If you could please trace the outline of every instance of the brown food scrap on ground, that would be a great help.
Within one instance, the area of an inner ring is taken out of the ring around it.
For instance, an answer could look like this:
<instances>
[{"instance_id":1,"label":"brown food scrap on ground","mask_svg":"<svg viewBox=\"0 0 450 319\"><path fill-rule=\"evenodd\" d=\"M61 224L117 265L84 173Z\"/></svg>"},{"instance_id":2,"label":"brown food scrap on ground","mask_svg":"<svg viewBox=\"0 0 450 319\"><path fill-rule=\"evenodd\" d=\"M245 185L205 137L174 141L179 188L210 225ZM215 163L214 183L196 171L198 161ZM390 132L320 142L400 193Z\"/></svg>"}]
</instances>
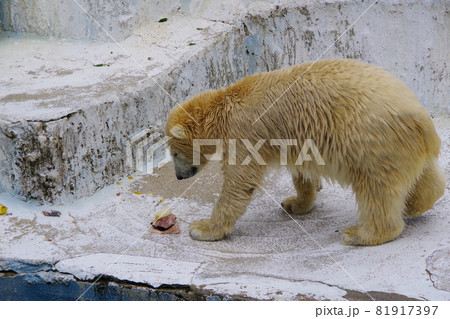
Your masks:
<instances>
[{"instance_id":1,"label":"brown food scrap on ground","mask_svg":"<svg viewBox=\"0 0 450 319\"><path fill-rule=\"evenodd\" d=\"M59 217L61 214L61 212L56 210L51 210L49 211L42 211L42 212L44 216L55 217Z\"/></svg>"},{"instance_id":2,"label":"brown food scrap on ground","mask_svg":"<svg viewBox=\"0 0 450 319\"><path fill-rule=\"evenodd\" d=\"M151 222L150 232L160 234L177 234L181 233L181 230L177 220L176 216L172 214L170 208L164 208L155 216L155 220Z\"/></svg>"}]
</instances>

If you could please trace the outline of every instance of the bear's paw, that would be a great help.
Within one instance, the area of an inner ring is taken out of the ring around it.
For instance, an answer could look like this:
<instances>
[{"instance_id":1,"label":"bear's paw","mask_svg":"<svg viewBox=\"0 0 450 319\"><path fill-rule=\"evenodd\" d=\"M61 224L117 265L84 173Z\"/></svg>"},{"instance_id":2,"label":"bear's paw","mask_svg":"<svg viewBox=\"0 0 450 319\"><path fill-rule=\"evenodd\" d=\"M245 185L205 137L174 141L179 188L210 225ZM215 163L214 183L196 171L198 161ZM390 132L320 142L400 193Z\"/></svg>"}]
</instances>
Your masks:
<instances>
[{"instance_id":1,"label":"bear's paw","mask_svg":"<svg viewBox=\"0 0 450 319\"><path fill-rule=\"evenodd\" d=\"M221 229L215 225L208 219L199 220L195 221L190 225L189 229L189 233L191 237L195 240L204 241L214 241L221 240L225 236L225 232Z\"/></svg>"},{"instance_id":2,"label":"bear's paw","mask_svg":"<svg viewBox=\"0 0 450 319\"><path fill-rule=\"evenodd\" d=\"M295 215L300 215L305 214L309 212L313 209L314 205L314 201L310 202L299 200L297 196L293 196L285 199L281 204L282 207L287 213Z\"/></svg>"},{"instance_id":3,"label":"bear's paw","mask_svg":"<svg viewBox=\"0 0 450 319\"><path fill-rule=\"evenodd\" d=\"M363 246L370 246L379 245L390 241L394 239L400 235L403 229L404 224L403 222L391 229L385 229L377 233L374 232L372 228L369 228L361 225L355 226L351 226L344 229L342 237L344 245Z\"/></svg>"}]
</instances>

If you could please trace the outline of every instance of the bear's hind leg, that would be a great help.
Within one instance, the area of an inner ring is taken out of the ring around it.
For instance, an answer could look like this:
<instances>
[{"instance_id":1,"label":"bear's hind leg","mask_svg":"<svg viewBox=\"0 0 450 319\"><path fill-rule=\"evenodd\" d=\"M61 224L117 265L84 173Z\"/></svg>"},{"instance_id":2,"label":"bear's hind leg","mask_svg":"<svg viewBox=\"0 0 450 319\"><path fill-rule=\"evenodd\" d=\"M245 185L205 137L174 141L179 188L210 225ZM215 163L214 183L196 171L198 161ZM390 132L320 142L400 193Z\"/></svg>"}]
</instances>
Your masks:
<instances>
[{"instance_id":1,"label":"bear's hind leg","mask_svg":"<svg viewBox=\"0 0 450 319\"><path fill-rule=\"evenodd\" d=\"M343 243L347 245L378 245L392 240L400 235L404 227L403 215L402 213L405 205L406 191L401 187L397 187L381 186L380 184L367 182L360 184L364 187L354 189L360 213L359 225L346 228L343 233Z\"/></svg>"},{"instance_id":2,"label":"bear's hind leg","mask_svg":"<svg viewBox=\"0 0 450 319\"><path fill-rule=\"evenodd\" d=\"M321 189L320 179L306 179L300 174L292 174L293 183L297 192L297 196L288 197L281 204L283 208L287 213L297 215L305 214L312 210L315 201L317 196L317 191Z\"/></svg>"},{"instance_id":3,"label":"bear's hind leg","mask_svg":"<svg viewBox=\"0 0 450 319\"><path fill-rule=\"evenodd\" d=\"M415 217L420 215L433 207L434 203L444 194L445 188L445 179L443 174L435 161L429 163L412 188L407 198L406 203L405 215L408 217Z\"/></svg>"}]
</instances>

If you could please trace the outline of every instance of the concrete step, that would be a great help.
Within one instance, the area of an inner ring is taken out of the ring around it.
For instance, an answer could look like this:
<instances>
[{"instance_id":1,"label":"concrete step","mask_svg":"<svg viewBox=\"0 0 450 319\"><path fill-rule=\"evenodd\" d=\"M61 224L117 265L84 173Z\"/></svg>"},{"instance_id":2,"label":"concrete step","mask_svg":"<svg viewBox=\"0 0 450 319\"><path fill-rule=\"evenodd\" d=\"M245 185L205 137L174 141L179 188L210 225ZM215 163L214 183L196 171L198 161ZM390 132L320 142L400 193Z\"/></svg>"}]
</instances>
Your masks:
<instances>
[{"instance_id":1,"label":"concrete step","mask_svg":"<svg viewBox=\"0 0 450 319\"><path fill-rule=\"evenodd\" d=\"M158 2L137 0L124 2L120 4L113 0L94 1L86 0L61 1L56 0L4 0L0 5L0 30L32 34L48 38L49 37L91 40L113 41L105 32L105 31L117 41L125 39L142 27L149 28L149 23L158 21L178 13L194 17L201 17L205 19L214 19L220 16L220 21L226 21L247 11L247 7L256 1L251 0L227 1L222 0L211 2L202 0L198 1L167 0ZM257 6L267 6L271 1L267 0L257 1ZM96 22L101 22L102 28L99 28Z\"/></svg>"},{"instance_id":2,"label":"concrete step","mask_svg":"<svg viewBox=\"0 0 450 319\"><path fill-rule=\"evenodd\" d=\"M266 1L200 2L185 7L184 1L171 1L147 20L144 12L139 21L118 31L110 25L125 14L123 10L109 17L98 8L90 10L105 30L97 30L93 23L87 33L88 20L81 8L71 8L76 23L82 25L83 40L45 38L8 32L1 33L0 46L0 104L0 189L20 197L45 202L59 203L90 195L136 170L136 157L162 137L165 119L170 108L201 91L225 86L246 75L322 58L342 57L355 58L385 67L409 85L429 111L435 114L450 114L448 54L449 41L446 30L449 24L448 1L423 2L416 0L400 0L376 3L345 1L304 1L299 4L289 0L284 0L276 4ZM2 12L18 12L18 18L3 29L36 32L40 27L31 23L29 28L19 28L32 12L23 2L6 1L2 5ZM71 30L46 31L40 34L71 37ZM110 33L112 39L106 35L106 41L95 41L94 30L100 34ZM69 7L56 7L62 10L56 17L63 19ZM157 17L167 18L167 22L158 22ZM114 10L110 2L104 2L109 9ZM154 164L164 157L162 152Z\"/></svg>"}]
</instances>

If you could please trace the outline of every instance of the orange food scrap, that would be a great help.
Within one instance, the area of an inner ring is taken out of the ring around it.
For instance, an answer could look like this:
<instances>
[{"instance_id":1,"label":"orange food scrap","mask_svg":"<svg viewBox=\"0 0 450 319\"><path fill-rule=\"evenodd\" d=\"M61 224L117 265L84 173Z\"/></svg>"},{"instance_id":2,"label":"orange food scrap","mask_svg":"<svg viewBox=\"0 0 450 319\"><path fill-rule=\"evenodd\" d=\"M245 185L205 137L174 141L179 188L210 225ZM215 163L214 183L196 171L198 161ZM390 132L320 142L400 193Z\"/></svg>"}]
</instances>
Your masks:
<instances>
[{"instance_id":1,"label":"orange food scrap","mask_svg":"<svg viewBox=\"0 0 450 319\"><path fill-rule=\"evenodd\" d=\"M177 220L176 216L171 213L171 208L165 207L158 212L155 217L155 220L151 222L150 232L158 234L177 234L181 233L181 230Z\"/></svg>"}]
</instances>

